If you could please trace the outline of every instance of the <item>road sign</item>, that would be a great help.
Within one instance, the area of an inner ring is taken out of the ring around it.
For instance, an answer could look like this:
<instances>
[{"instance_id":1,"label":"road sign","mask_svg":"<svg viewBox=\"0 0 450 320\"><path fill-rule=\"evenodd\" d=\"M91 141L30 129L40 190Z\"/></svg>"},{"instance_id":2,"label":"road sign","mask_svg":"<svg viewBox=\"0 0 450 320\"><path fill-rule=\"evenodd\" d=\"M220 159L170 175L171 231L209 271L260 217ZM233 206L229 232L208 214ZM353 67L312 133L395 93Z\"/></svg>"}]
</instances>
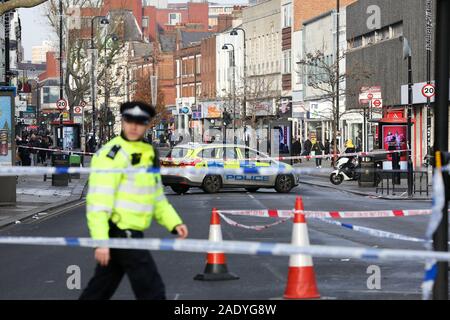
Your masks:
<instances>
[{"instance_id":1,"label":"road sign","mask_svg":"<svg viewBox=\"0 0 450 320\"><path fill-rule=\"evenodd\" d=\"M380 86L373 86L371 87L361 87L360 93L359 96L359 100L360 104L367 104L373 99L382 99L381 88Z\"/></svg>"},{"instance_id":2,"label":"road sign","mask_svg":"<svg viewBox=\"0 0 450 320\"><path fill-rule=\"evenodd\" d=\"M59 99L56 103L56 107L60 110L65 110L67 107L67 101L64 99Z\"/></svg>"},{"instance_id":3,"label":"road sign","mask_svg":"<svg viewBox=\"0 0 450 320\"><path fill-rule=\"evenodd\" d=\"M82 107L82 108L86 107L86 103L87 102L84 101L80 102L80 107Z\"/></svg>"},{"instance_id":4,"label":"road sign","mask_svg":"<svg viewBox=\"0 0 450 320\"><path fill-rule=\"evenodd\" d=\"M422 89L422 95L427 98L432 98L435 94L435 88L433 84L425 84Z\"/></svg>"},{"instance_id":5,"label":"road sign","mask_svg":"<svg viewBox=\"0 0 450 320\"><path fill-rule=\"evenodd\" d=\"M378 108L382 108L382 99L376 99L372 100L372 106Z\"/></svg>"},{"instance_id":6,"label":"road sign","mask_svg":"<svg viewBox=\"0 0 450 320\"><path fill-rule=\"evenodd\" d=\"M82 109L84 109L80 106L76 106L74 109L74 114L82 114Z\"/></svg>"}]
</instances>

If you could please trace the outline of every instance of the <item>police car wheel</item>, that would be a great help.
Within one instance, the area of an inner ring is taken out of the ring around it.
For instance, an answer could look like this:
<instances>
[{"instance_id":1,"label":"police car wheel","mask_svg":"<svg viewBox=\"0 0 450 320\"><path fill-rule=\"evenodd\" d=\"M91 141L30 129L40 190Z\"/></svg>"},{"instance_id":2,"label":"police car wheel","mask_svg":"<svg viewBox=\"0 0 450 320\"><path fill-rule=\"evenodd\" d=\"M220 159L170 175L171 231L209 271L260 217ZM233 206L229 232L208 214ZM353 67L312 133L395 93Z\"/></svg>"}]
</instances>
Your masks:
<instances>
[{"instance_id":1,"label":"police car wheel","mask_svg":"<svg viewBox=\"0 0 450 320\"><path fill-rule=\"evenodd\" d=\"M294 180L292 176L290 175L279 175L276 180L275 186L275 190L280 193L288 193L294 186Z\"/></svg>"},{"instance_id":2,"label":"police car wheel","mask_svg":"<svg viewBox=\"0 0 450 320\"><path fill-rule=\"evenodd\" d=\"M257 187L253 187L255 188L246 188L245 187L246 191L251 192L255 192L260 189Z\"/></svg>"},{"instance_id":3,"label":"police car wheel","mask_svg":"<svg viewBox=\"0 0 450 320\"><path fill-rule=\"evenodd\" d=\"M187 193L190 188L189 186L181 185L172 185L170 186L173 191L178 194L182 194Z\"/></svg>"},{"instance_id":4,"label":"police car wheel","mask_svg":"<svg viewBox=\"0 0 450 320\"><path fill-rule=\"evenodd\" d=\"M206 176L203 181L202 188L206 193L215 193L219 191L221 187L221 180L220 176L214 175L208 175L210 176Z\"/></svg>"}]
</instances>

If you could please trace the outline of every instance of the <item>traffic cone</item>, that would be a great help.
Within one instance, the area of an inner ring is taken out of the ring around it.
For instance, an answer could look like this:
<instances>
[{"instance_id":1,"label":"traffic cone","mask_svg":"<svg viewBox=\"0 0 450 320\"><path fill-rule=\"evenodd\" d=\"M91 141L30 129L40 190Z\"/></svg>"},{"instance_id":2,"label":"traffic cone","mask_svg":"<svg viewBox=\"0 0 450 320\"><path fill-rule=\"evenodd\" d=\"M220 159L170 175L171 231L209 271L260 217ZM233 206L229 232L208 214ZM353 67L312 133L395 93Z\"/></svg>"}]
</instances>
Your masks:
<instances>
[{"instance_id":1,"label":"traffic cone","mask_svg":"<svg viewBox=\"0 0 450 320\"><path fill-rule=\"evenodd\" d=\"M320 297L317 287L313 263L311 256L298 254L290 256L288 276L287 284L284 295L284 299L311 299ZM299 246L309 246L309 240L308 233L303 204L301 197L296 197L295 210L293 225L292 244Z\"/></svg>"},{"instance_id":2,"label":"traffic cone","mask_svg":"<svg viewBox=\"0 0 450 320\"><path fill-rule=\"evenodd\" d=\"M196 280L211 281L230 280L235 280L240 278L232 273L228 271L225 254L222 252L208 252L207 257L206 266L203 274L199 274L193 278ZM209 241L216 242L222 242L222 236L219 213L217 213L217 209L213 208L212 213L210 225L209 236Z\"/></svg>"}]
</instances>

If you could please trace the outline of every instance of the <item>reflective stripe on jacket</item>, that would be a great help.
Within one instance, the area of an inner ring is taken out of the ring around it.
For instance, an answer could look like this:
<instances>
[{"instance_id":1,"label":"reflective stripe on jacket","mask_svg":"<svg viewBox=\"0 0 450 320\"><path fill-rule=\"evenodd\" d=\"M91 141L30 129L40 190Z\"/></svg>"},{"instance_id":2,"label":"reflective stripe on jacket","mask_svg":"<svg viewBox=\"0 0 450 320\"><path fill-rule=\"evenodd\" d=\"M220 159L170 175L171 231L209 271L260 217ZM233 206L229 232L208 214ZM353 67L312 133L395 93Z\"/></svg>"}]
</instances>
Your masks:
<instances>
[{"instance_id":1,"label":"reflective stripe on jacket","mask_svg":"<svg viewBox=\"0 0 450 320\"><path fill-rule=\"evenodd\" d=\"M121 229L129 229L143 231L149 227L153 218L160 224L170 231L183 222L165 196L160 174L148 173L131 174L113 173L91 173L89 177L89 185L87 197L87 219L91 237L95 239L108 239L109 226L108 222L109 218ZM159 162L151 145L142 141L132 142L126 140L119 136L109 142L92 157L91 167L100 169L136 167L150 167Z\"/></svg>"}]
</instances>

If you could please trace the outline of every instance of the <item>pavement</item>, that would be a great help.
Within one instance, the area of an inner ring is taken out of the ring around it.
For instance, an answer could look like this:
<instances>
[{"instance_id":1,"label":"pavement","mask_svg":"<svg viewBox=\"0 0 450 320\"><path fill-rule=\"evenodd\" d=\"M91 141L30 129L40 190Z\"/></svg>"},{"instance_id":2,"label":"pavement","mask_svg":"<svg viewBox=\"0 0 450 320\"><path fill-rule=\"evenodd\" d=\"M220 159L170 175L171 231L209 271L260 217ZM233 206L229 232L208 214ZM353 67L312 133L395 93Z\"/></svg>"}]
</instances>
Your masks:
<instances>
[{"instance_id":1,"label":"pavement","mask_svg":"<svg viewBox=\"0 0 450 320\"><path fill-rule=\"evenodd\" d=\"M24 219L31 217L44 216L49 212L54 210L74 203L82 199L83 192L87 185L88 175L80 175L80 179L71 178L67 187L59 186L52 186L52 181L51 176L47 176L46 179L42 176L21 176L17 177L16 192L16 203L4 205L0 204L0 228L7 225L17 223ZM87 159L85 164L89 164L89 159Z\"/></svg>"},{"instance_id":2,"label":"pavement","mask_svg":"<svg viewBox=\"0 0 450 320\"><path fill-rule=\"evenodd\" d=\"M203 272L205 265L205 253L165 252L151 252L166 285L167 298L172 300L235 299L239 300L258 299L280 299L285 289L288 269L289 257L236 255L227 255L227 264L230 271L238 275L241 279L232 281L204 282L192 280L195 275ZM385 200L351 194L341 190L301 184L289 194L279 194L270 189L249 193L241 189L229 189L213 195L205 194L199 189L193 188L185 195L176 195L167 188L165 194L188 226L191 239L208 239L211 208L226 209L292 209L296 196L302 195L306 210L358 210L427 209L431 207L431 202L417 201ZM0 245L0 281L2 285L0 299L41 299L74 300L78 297L94 272L95 264L92 249L43 246ZM318 287L323 299L421 299L421 285L424 269L424 263L407 261L385 262L364 261L355 259L313 258ZM85 215L85 206L81 204L46 219L32 219L0 229L0 236L49 236L88 237ZM375 237L327 224L318 220L308 219L310 244L321 245L407 249L423 249L423 244ZM427 226L428 216L390 218L343 219L347 223L399 233L415 237L423 237ZM292 231L291 221L260 231L248 230L229 226L222 220L222 232L224 240L256 241L290 243ZM123 300L134 299L128 278L124 277L113 298ZM370 289L367 284L371 273L367 270L374 265L380 267L381 285L380 289ZM174 237L154 221L146 233L146 237L164 238ZM272 223L273 219L252 217L231 217L238 222L251 225ZM67 288L74 266L81 270L81 287Z\"/></svg>"},{"instance_id":3,"label":"pavement","mask_svg":"<svg viewBox=\"0 0 450 320\"><path fill-rule=\"evenodd\" d=\"M383 192L375 187L363 187L358 185L358 181L345 181L338 186L332 184L329 179L331 173L334 169L331 165L331 160L322 160L322 169L326 169L329 168L329 173L320 172L313 174L303 174L301 180L303 184L313 185L326 188L337 189L358 195L379 198L389 200L431 200L431 187L427 196L425 190L422 194L416 193L411 197L408 197L407 192L407 183L406 179L401 179L401 184L395 187L396 191L392 192L392 185L388 195L386 189ZM315 168L316 166L315 160L306 161L302 159L302 163L298 163L294 164L295 167L304 168ZM424 184L422 188L425 188Z\"/></svg>"}]
</instances>

